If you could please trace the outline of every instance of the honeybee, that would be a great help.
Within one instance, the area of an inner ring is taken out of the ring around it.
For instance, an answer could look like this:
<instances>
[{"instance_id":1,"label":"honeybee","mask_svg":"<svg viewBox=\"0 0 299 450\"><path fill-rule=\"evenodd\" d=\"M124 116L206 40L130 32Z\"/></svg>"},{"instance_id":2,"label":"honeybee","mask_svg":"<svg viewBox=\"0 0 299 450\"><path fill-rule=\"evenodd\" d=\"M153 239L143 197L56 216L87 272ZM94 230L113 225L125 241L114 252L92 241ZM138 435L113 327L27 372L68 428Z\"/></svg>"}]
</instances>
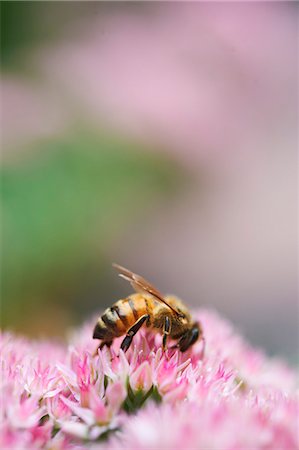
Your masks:
<instances>
[{"instance_id":1,"label":"honeybee","mask_svg":"<svg viewBox=\"0 0 299 450\"><path fill-rule=\"evenodd\" d=\"M93 332L93 338L102 340L100 347L111 345L114 338L125 335L120 347L125 353L129 348L135 335L144 324L149 328L156 330L163 335L162 344L163 351L165 351L168 336L178 342L170 348L178 348L182 353L189 349L200 337L203 341L203 334L201 326L199 322L193 322L190 314L187 308L182 301L173 296L168 296L164 297L155 287L142 277L119 265L112 264L118 271L120 277L130 282L136 293L129 295L127 298L119 300L110 307L106 309L103 315L99 317Z\"/></svg>"}]
</instances>

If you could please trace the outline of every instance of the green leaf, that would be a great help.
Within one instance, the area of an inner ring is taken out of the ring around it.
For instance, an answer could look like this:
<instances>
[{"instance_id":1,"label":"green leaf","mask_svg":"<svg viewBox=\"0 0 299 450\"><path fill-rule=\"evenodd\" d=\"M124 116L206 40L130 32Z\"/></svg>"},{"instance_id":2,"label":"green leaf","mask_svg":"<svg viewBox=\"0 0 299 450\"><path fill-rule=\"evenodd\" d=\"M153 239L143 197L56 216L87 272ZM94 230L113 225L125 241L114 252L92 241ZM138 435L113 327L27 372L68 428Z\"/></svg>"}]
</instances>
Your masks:
<instances>
[{"instance_id":1,"label":"green leaf","mask_svg":"<svg viewBox=\"0 0 299 450\"><path fill-rule=\"evenodd\" d=\"M156 386L152 385L150 389L146 392L142 390L133 391L128 380L127 385L127 389L128 393L126 398L123 403L122 408L129 414L133 414L144 406L148 399L150 399L157 403L161 403L162 399L161 395L160 395Z\"/></svg>"}]
</instances>

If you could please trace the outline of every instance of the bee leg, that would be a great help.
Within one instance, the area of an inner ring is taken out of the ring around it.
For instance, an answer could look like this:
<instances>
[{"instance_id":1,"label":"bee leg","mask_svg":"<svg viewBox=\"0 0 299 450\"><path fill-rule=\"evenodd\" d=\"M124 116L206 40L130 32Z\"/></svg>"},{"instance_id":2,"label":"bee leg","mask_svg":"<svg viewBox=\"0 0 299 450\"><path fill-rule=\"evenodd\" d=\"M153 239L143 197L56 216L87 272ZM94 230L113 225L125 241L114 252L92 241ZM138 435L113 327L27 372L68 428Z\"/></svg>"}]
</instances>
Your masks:
<instances>
[{"instance_id":1,"label":"bee leg","mask_svg":"<svg viewBox=\"0 0 299 450\"><path fill-rule=\"evenodd\" d=\"M196 322L193 327L184 334L180 339L178 343L178 346L181 352L185 352L188 349L197 341L201 331L198 324Z\"/></svg>"},{"instance_id":2,"label":"bee leg","mask_svg":"<svg viewBox=\"0 0 299 450\"><path fill-rule=\"evenodd\" d=\"M96 356L97 356L99 348L101 350L105 345L109 348L112 344L112 341L102 341L97 347L95 351L92 355L93 357Z\"/></svg>"},{"instance_id":3,"label":"bee leg","mask_svg":"<svg viewBox=\"0 0 299 450\"><path fill-rule=\"evenodd\" d=\"M191 346L190 341L190 337L191 333L189 329L182 337L181 337L177 344L177 346L181 352L184 352Z\"/></svg>"},{"instance_id":4,"label":"bee leg","mask_svg":"<svg viewBox=\"0 0 299 450\"><path fill-rule=\"evenodd\" d=\"M112 340L110 341L102 341L98 348L102 349L105 345L106 346L109 348L112 344Z\"/></svg>"},{"instance_id":5,"label":"bee leg","mask_svg":"<svg viewBox=\"0 0 299 450\"><path fill-rule=\"evenodd\" d=\"M163 335L162 348L164 353L166 349L166 347L167 336L170 334L171 324L170 320L168 316L166 316L165 319L163 329Z\"/></svg>"},{"instance_id":6,"label":"bee leg","mask_svg":"<svg viewBox=\"0 0 299 450\"><path fill-rule=\"evenodd\" d=\"M147 314L142 316L135 322L135 323L127 332L127 333L121 344L121 349L125 352L127 351L131 344L134 336L139 330L143 324L149 317L149 315Z\"/></svg>"}]
</instances>

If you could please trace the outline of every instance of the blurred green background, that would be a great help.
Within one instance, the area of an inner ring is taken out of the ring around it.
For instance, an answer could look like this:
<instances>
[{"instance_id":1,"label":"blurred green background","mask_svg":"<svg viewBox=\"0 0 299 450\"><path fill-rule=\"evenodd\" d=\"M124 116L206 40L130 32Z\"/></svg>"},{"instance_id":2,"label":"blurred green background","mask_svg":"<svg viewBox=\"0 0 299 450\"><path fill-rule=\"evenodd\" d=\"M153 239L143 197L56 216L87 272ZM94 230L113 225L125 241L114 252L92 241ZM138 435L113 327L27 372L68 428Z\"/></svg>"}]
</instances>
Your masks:
<instances>
[{"instance_id":1,"label":"blurred green background","mask_svg":"<svg viewBox=\"0 0 299 450\"><path fill-rule=\"evenodd\" d=\"M4 327L11 327L30 334L64 334L67 326L87 316L89 311L110 304L119 292L119 288L109 294L109 283L113 283L111 271L111 250L122 237L129 226L137 220L140 214L147 215L153 214L158 203L172 196L184 183L183 172L176 163L162 153L152 152L141 142L90 125L80 111L76 111L70 129L61 135L49 136L18 144L18 149L8 149L14 154L5 154L1 171L3 226L2 259L2 322ZM8 74L15 73L38 80L40 75L29 65L26 57L36 45L59 39L65 32L66 27L83 14L88 17L96 10L105 9L105 5L74 3L68 5L37 2L2 2L2 70ZM97 299L99 290L108 296L101 301Z\"/></svg>"},{"instance_id":2,"label":"blurred green background","mask_svg":"<svg viewBox=\"0 0 299 450\"><path fill-rule=\"evenodd\" d=\"M174 164L165 158L146 153L140 153L139 145L103 135L87 128L81 131L76 130L69 136L41 141L23 158L11 163L4 162L2 170L3 220L3 325L15 326L27 332L57 333L81 314L85 314L93 305L90 293L110 270L111 258L109 251L116 240L121 238L125 228L138 219L139 214L149 214L158 200L173 194L182 180L181 174ZM104 302L112 300L109 294Z\"/></svg>"},{"instance_id":3,"label":"blurred green background","mask_svg":"<svg viewBox=\"0 0 299 450\"><path fill-rule=\"evenodd\" d=\"M1 92L2 126L1 207L2 211L1 326L34 336L63 336L68 328L84 320L130 292L130 287L118 280L110 265L114 261L126 266L152 280L162 291L177 293L193 308L201 306L215 308L235 322L251 340L271 353L279 353L293 360L297 351L297 223L296 214L297 106L298 8L293 4L234 2L217 3L109 2L2 2L1 7Z\"/></svg>"}]
</instances>

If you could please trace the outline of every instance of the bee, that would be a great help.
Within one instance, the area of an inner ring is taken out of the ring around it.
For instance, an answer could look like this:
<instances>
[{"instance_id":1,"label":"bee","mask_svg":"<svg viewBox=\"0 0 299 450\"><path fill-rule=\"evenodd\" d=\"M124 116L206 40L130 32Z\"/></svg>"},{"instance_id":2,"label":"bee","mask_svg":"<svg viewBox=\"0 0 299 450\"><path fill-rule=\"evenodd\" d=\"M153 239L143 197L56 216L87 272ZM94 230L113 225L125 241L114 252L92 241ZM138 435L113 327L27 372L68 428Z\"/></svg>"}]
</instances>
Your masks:
<instances>
[{"instance_id":1,"label":"bee","mask_svg":"<svg viewBox=\"0 0 299 450\"><path fill-rule=\"evenodd\" d=\"M193 321L187 308L181 300L173 296L163 296L155 287L142 277L119 265L112 264L118 271L120 277L130 282L136 293L129 295L127 298L119 300L110 307L106 309L103 315L99 317L93 332L93 338L101 340L100 348L111 345L114 338L125 335L120 348L125 352L128 350L132 342L133 338L143 325L158 332L163 335L162 344L163 351L165 351L168 337L178 342L170 348L177 348L183 353L192 346L199 338L204 340L201 326L199 322Z\"/></svg>"}]
</instances>

